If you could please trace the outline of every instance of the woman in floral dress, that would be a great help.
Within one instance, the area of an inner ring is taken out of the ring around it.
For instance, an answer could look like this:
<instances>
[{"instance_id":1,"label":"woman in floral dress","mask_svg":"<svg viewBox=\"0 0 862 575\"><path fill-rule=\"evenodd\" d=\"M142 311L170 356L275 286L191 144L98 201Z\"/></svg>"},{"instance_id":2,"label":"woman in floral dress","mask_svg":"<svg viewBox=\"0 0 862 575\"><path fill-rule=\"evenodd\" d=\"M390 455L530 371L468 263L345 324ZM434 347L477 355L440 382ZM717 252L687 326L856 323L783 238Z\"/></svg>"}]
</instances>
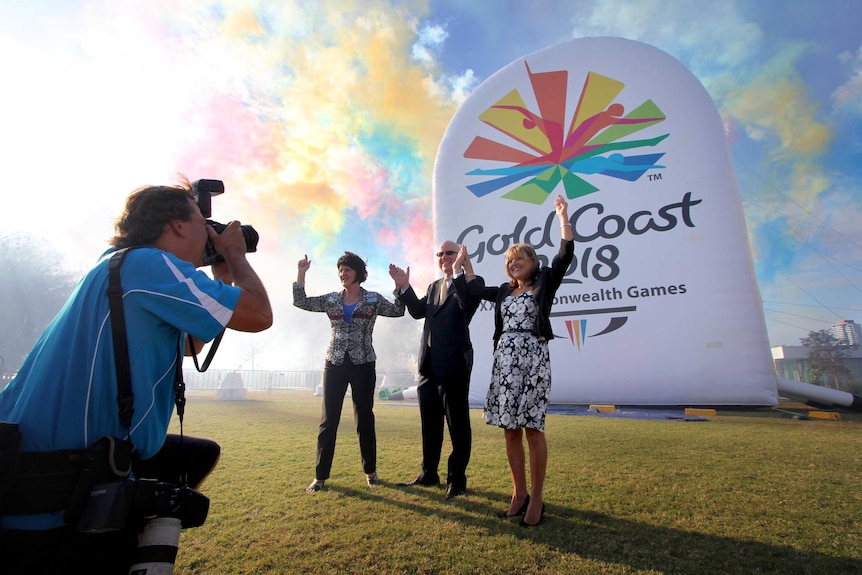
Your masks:
<instances>
[{"instance_id":1,"label":"woman in floral dress","mask_svg":"<svg viewBox=\"0 0 862 575\"><path fill-rule=\"evenodd\" d=\"M505 253L506 272L510 281L498 287L484 288L483 299L495 302L495 324L492 378L483 415L487 424L503 427L507 453L514 489L509 508L501 515L505 517L524 515L518 525L529 527L538 525L543 519L545 507L542 495L547 461L547 446L544 431L544 425L551 385L551 370L548 342L553 336L550 320L550 312L555 295L572 260L574 252L572 227L569 221L567 202L559 194L554 202L561 229L561 240L559 250L550 267L540 268L535 249L527 244L514 244ZM526 456L523 441L524 434L529 448L531 487L528 493L526 477Z\"/></svg>"}]
</instances>

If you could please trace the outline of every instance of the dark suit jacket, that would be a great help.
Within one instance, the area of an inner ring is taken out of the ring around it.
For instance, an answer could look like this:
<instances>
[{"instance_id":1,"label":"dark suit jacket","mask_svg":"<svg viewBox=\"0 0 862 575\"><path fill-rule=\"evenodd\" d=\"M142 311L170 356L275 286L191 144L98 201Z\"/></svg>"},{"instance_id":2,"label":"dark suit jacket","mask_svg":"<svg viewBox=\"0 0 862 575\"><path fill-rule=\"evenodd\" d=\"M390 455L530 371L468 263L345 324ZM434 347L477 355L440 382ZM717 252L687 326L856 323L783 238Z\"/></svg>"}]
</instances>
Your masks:
<instances>
[{"instance_id":1,"label":"dark suit jacket","mask_svg":"<svg viewBox=\"0 0 862 575\"><path fill-rule=\"evenodd\" d=\"M425 318L418 362L420 374L428 376L431 369L436 377L447 377L457 374L466 374L468 380L473 361L473 351L469 331L469 324L481 301L481 294L484 287L484 280L478 276L468 282L463 274L453 280L453 285L442 305L438 305L437 301L445 277L430 284L425 296L419 300L411 286L402 294L396 289L396 296L405 304L410 315L416 319Z\"/></svg>"},{"instance_id":2,"label":"dark suit jacket","mask_svg":"<svg viewBox=\"0 0 862 575\"><path fill-rule=\"evenodd\" d=\"M538 278L534 282L533 296L539 308L540 312L533 329L533 333L550 341L554 337L550 322L550 313L555 295L574 256L574 242L562 240L558 252L554 258L550 267L545 267L540 270ZM495 350L502 331L502 318L501 307L502 301L511 293L512 287L508 282L498 287L483 288L482 298L489 301L495 302L495 330L493 338Z\"/></svg>"}]
</instances>

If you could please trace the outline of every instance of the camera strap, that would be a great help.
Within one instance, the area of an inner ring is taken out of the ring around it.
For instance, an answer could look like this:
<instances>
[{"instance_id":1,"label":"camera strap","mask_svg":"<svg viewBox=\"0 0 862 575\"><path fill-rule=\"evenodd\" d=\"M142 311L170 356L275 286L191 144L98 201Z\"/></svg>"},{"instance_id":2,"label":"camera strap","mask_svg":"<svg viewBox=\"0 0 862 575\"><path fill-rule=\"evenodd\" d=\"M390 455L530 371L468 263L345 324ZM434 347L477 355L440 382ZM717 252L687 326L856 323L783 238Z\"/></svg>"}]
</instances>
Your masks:
<instances>
[{"instance_id":1,"label":"camera strap","mask_svg":"<svg viewBox=\"0 0 862 575\"><path fill-rule=\"evenodd\" d=\"M120 269L124 259L128 252L141 246L131 246L117 251L112 255L109 264L109 286L107 290L115 355L115 367L118 389L117 397L120 421L127 431L127 440L131 447L131 425L134 409L133 405L134 397L131 386L131 374L125 318L123 304L123 294L120 278ZM182 375L182 361L183 357L182 342L182 335L178 340L178 348L176 364L176 374L174 388L177 411L180 423L181 436L185 401L185 386Z\"/></svg>"},{"instance_id":2,"label":"camera strap","mask_svg":"<svg viewBox=\"0 0 862 575\"><path fill-rule=\"evenodd\" d=\"M120 278L120 269L127 253L136 247L130 247L119 250L112 255L109 264L109 286L107 290L107 295L109 302L110 320L114 346L115 362L115 370L118 388L118 394L117 398L120 422L127 431L127 440L131 443L131 424L134 411L133 402L134 398L131 386L131 375L129 353L123 304L123 293Z\"/></svg>"},{"instance_id":3,"label":"camera strap","mask_svg":"<svg viewBox=\"0 0 862 575\"><path fill-rule=\"evenodd\" d=\"M178 351L174 388L176 410L179 422L180 454L184 453L184 439L183 428L184 412L186 400L185 393L186 386L183 377L181 361L184 356L182 343L184 342L181 335L178 340ZM180 465L180 485L184 487L188 486L188 475L186 466ZM189 344L193 343L190 335L189 335ZM192 346L192 353L194 356L194 349Z\"/></svg>"},{"instance_id":4,"label":"camera strap","mask_svg":"<svg viewBox=\"0 0 862 575\"><path fill-rule=\"evenodd\" d=\"M188 335L188 341L195 367L197 371L201 373L207 370L217 350L225 331L224 328L220 334L212 341L207 355L201 368L198 361L197 356L194 350L194 344L191 334Z\"/></svg>"}]
</instances>

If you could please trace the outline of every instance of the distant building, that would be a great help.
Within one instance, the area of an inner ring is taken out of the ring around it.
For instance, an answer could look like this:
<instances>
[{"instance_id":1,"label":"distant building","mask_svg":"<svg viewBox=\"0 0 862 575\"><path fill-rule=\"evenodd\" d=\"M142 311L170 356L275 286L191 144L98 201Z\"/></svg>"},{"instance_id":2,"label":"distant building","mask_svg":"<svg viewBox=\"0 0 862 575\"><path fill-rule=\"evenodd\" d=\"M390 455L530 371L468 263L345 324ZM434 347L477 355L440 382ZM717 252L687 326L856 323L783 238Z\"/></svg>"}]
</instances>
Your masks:
<instances>
[{"instance_id":1,"label":"distant building","mask_svg":"<svg viewBox=\"0 0 862 575\"><path fill-rule=\"evenodd\" d=\"M841 320L840 323L832 327L830 331L837 340L847 345L858 345L862 344L862 331L860 331L860 325L851 320Z\"/></svg>"},{"instance_id":2,"label":"distant building","mask_svg":"<svg viewBox=\"0 0 862 575\"><path fill-rule=\"evenodd\" d=\"M771 348L775 372L779 378L810 383L810 377L808 357L809 348L804 346L777 346ZM842 379L839 389L856 394L862 393L862 348L848 350L848 356L840 359L840 364L849 370L849 375L846 380ZM834 378L829 378L823 383L824 387L835 389L836 385Z\"/></svg>"}]
</instances>

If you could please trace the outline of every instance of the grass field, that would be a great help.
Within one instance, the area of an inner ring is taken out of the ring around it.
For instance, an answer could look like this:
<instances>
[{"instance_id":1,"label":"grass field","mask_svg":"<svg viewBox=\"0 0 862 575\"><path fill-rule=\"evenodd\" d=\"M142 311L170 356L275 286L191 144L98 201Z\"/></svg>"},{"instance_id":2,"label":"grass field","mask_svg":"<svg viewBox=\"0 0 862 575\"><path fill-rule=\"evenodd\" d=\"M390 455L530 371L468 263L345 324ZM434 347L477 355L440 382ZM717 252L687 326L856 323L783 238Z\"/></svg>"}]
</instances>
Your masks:
<instances>
[{"instance_id":1,"label":"grass field","mask_svg":"<svg viewBox=\"0 0 862 575\"><path fill-rule=\"evenodd\" d=\"M835 575L862 573L862 419L845 415L841 421L795 420L774 413L722 413L704 422L639 420L549 415L546 428L550 454L545 494L547 509L543 525L528 530L495 515L507 506L511 489L501 430L483 424L480 410L472 410L474 438L466 496L444 501L445 487L398 488L395 483L416 477L421 457L418 408L385 401L376 403L379 488L366 488L349 402L345 405L332 475L323 491L309 496L303 490L313 477L316 436L321 400L306 392L250 393L248 401L217 401L213 393L189 393L184 433L215 439L224 448L219 466L201 489L212 501L206 525L183 532L175 573L180 574L376 574L570 574L672 574L754 573ZM449 449L444 443L442 477Z\"/></svg>"}]
</instances>

